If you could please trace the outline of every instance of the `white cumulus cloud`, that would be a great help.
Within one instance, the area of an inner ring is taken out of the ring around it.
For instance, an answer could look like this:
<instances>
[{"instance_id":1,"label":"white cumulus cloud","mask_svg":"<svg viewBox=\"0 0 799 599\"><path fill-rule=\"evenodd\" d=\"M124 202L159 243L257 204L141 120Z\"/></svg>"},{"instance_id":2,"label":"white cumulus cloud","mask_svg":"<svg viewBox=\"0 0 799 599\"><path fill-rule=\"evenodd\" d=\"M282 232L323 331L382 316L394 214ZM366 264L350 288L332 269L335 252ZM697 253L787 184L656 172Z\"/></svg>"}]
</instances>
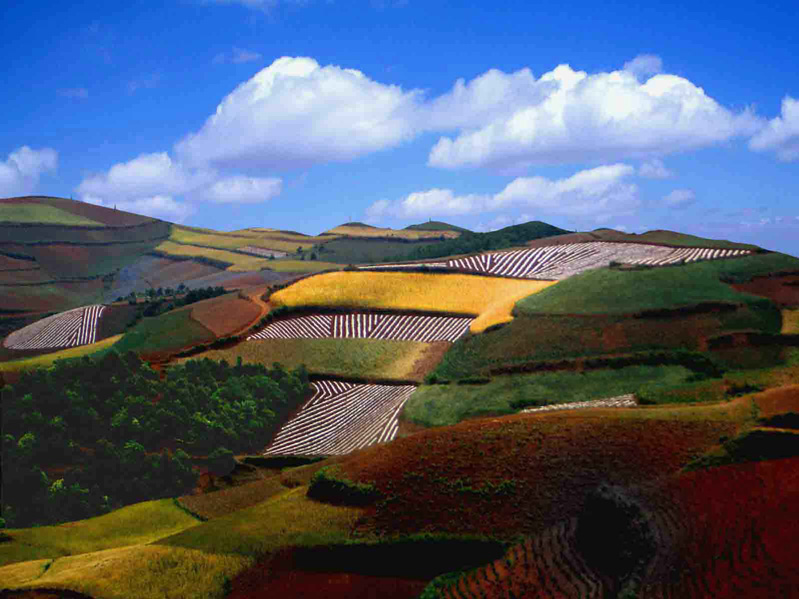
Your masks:
<instances>
[{"instance_id":1,"label":"white cumulus cloud","mask_svg":"<svg viewBox=\"0 0 799 599\"><path fill-rule=\"evenodd\" d=\"M668 207L681 209L693 204L696 200L696 195L694 191L690 189L676 189L666 195L663 199L664 202Z\"/></svg>"},{"instance_id":2,"label":"white cumulus cloud","mask_svg":"<svg viewBox=\"0 0 799 599\"><path fill-rule=\"evenodd\" d=\"M282 180L278 178L263 178L239 176L234 176L218 180L209 187L199 192L198 197L207 201L221 203L258 203L266 201L280 194L282 187Z\"/></svg>"},{"instance_id":3,"label":"white cumulus cloud","mask_svg":"<svg viewBox=\"0 0 799 599\"><path fill-rule=\"evenodd\" d=\"M442 137L431 150L427 164L440 168L485 167L504 169L520 169L539 164L555 164L626 158L649 158L708 146L755 133L763 124L749 109L736 114L722 106L689 80L671 74L657 74L642 82L629 70L590 74L561 65L535 80L517 75L517 84L523 82L529 99L516 105L511 114L498 108L495 118L471 128L465 126L455 138ZM639 60L640 64L627 66L640 72L648 62ZM656 66L650 60L648 70Z\"/></svg>"},{"instance_id":4,"label":"white cumulus cloud","mask_svg":"<svg viewBox=\"0 0 799 599\"><path fill-rule=\"evenodd\" d=\"M155 196L163 197L183 194L211 184L216 178L216 174L209 170L191 170L174 160L165 152L141 155L127 162L114 164L107 172L85 178L78 186L77 191L81 194L98 197L103 199L118 198L125 200Z\"/></svg>"},{"instance_id":5,"label":"white cumulus cloud","mask_svg":"<svg viewBox=\"0 0 799 599\"><path fill-rule=\"evenodd\" d=\"M262 56L260 53L236 47L233 47L231 53L222 52L214 56L213 64L222 64L228 62L238 64L260 60Z\"/></svg>"},{"instance_id":6,"label":"white cumulus cloud","mask_svg":"<svg viewBox=\"0 0 799 599\"><path fill-rule=\"evenodd\" d=\"M636 173L632 166L624 164L613 164L580 171L570 177L561 179L551 179L543 177L518 177L498 193L491 195L472 194L458 195L452 190L435 188L425 191L412 193L398 201L380 200L367 207L367 217L374 221L387 216L402 218L419 218L464 215L504 211L511 209L523 209L525 220L531 220L533 215L562 216L603 221L609 218L633 213L640 205L637 185L627 180ZM497 216L489 225L494 227L499 223L517 221L506 214Z\"/></svg>"},{"instance_id":7,"label":"white cumulus cloud","mask_svg":"<svg viewBox=\"0 0 799 599\"><path fill-rule=\"evenodd\" d=\"M384 85L369 78L358 70L329 66L321 67L314 59L284 57L276 60L226 96L200 130L186 137L176 145L177 155L188 163L279 168L302 166L331 161L346 161L368 153L394 146L412 137L418 128L416 115L421 91L405 92L397 85Z\"/></svg>"},{"instance_id":8,"label":"white cumulus cloud","mask_svg":"<svg viewBox=\"0 0 799 599\"><path fill-rule=\"evenodd\" d=\"M655 158L641 164L638 170L639 175L646 178L659 179L671 178L675 174L665 166L662 160Z\"/></svg>"},{"instance_id":9,"label":"white cumulus cloud","mask_svg":"<svg viewBox=\"0 0 799 599\"><path fill-rule=\"evenodd\" d=\"M750 140L750 149L757 151L775 151L779 160L787 162L799 160L799 101L787 95L782 102L781 115L769 121L767 125Z\"/></svg>"},{"instance_id":10,"label":"white cumulus cloud","mask_svg":"<svg viewBox=\"0 0 799 599\"><path fill-rule=\"evenodd\" d=\"M623 70L629 72L638 79L660 73L663 67L662 60L659 56L651 54L640 54L630 61L626 62L623 67Z\"/></svg>"},{"instance_id":11,"label":"white cumulus cloud","mask_svg":"<svg viewBox=\"0 0 799 599\"><path fill-rule=\"evenodd\" d=\"M9 197L30 194L34 192L41 176L44 173L55 171L57 167L58 157L57 152L51 148L33 149L27 146L23 146L9 153L7 161L0 161L0 197Z\"/></svg>"}]
</instances>

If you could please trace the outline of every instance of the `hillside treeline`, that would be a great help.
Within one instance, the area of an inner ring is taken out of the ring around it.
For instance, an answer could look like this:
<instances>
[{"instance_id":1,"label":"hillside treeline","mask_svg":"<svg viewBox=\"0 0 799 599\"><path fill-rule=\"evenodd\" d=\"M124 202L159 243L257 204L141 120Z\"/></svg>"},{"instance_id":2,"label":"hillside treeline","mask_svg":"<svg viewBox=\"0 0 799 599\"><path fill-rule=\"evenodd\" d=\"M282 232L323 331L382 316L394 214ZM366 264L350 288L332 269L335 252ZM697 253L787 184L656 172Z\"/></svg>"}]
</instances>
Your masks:
<instances>
[{"instance_id":1,"label":"hillside treeline","mask_svg":"<svg viewBox=\"0 0 799 599\"><path fill-rule=\"evenodd\" d=\"M392 257L385 261L404 260L417 260L435 258L486 251L503 249L523 245L528 242L536 239L565 234L570 232L540 221L534 221L523 224L507 227L497 231L483 233L465 232L455 239L450 239L416 248L406 254Z\"/></svg>"},{"instance_id":2,"label":"hillside treeline","mask_svg":"<svg viewBox=\"0 0 799 599\"><path fill-rule=\"evenodd\" d=\"M3 434L3 516L8 527L22 527L79 519L100 514L130 503L184 494L196 484L197 474L192 468L191 456L252 451L263 447L291 410L297 407L311 391L304 368L289 372L278 365L271 369L259 364L236 365L208 360L190 361L170 369L163 380L134 354L111 352L101 357L57 362L53 368L26 373L15 385L2 388Z\"/></svg>"}]
</instances>

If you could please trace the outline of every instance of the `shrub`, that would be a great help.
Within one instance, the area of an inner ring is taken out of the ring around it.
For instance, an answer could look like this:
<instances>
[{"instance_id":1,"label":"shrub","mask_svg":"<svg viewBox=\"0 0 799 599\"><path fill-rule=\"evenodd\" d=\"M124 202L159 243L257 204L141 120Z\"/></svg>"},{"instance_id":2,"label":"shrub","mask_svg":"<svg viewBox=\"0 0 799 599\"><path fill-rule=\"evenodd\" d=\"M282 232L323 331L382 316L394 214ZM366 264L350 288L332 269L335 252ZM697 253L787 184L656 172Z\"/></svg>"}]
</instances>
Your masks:
<instances>
[{"instance_id":1,"label":"shrub","mask_svg":"<svg viewBox=\"0 0 799 599\"><path fill-rule=\"evenodd\" d=\"M219 476L225 476L231 473L235 467L236 461L232 451L224 447L221 446L216 449L208 456L207 461L209 469L215 474Z\"/></svg>"},{"instance_id":2,"label":"shrub","mask_svg":"<svg viewBox=\"0 0 799 599\"><path fill-rule=\"evenodd\" d=\"M307 493L308 497L324 502L339 505L362 506L368 505L374 502L380 497L380 493L373 484L354 482L344 477L337 466L327 466L320 469L313 477Z\"/></svg>"}]
</instances>

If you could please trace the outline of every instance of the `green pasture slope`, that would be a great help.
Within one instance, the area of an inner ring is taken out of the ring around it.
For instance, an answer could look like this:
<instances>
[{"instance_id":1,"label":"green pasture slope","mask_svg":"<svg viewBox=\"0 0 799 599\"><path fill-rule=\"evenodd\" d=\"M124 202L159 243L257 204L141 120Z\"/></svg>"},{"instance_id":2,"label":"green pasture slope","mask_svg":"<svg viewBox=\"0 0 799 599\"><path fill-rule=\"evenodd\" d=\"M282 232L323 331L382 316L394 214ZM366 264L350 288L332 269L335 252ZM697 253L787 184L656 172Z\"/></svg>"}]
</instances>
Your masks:
<instances>
[{"instance_id":1,"label":"green pasture slope","mask_svg":"<svg viewBox=\"0 0 799 599\"><path fill-rule=\"evenodd\" d=\"M191 318L191 308L187 307L169 312L155 317L145 317L133 328L127 332L124 336L113 348L122 354L129 351L141 354L176 351L186 347L212 341L216 338L214 334L198 322Z\"/></svg>"},{"instance_id":2,"label":"green pasture slope","mask_svg":"<svg viewBox=\"0 0 799 599\"><path fill-rule=\"evenodd\" d=\"M59 224L66 225L80 225L103 226L102 223L74 214L53 206L41 203L16 203L0 203L0 222L33 223Z\"/></svg>"},{"instance_id":3,"label":"green pasture slope","mask_svg":"<svg viewBox=\"0 0 799 599\"><path fill-rule=\"evenodd\" d=\"M486 384L423 385L416 390L407 403L403 411L404 417L414 423L428 427L453 425L465 419L484 416L512 414L523 408L541 406L556 403L569 403L601 399L637 392L644 386L676 385L686 382L692 374L687 368L679 366L656 367L652 366L630 366L621 369L589 371L585 373L561 372L496 376Z\"/></svg>"},{"instance_id":4,"label":"green pasture slope","mask_svg":"<svg viewBox=\"0 0 799 599\"><path fill-rule=\"evenodd\" d=\"M132 504L104 515L61 525L5 530L12 538L12 542L0 543L0 566L23 561L74 555L129 545L152 542L158 539L176 534L188 528L199 525L200 521L189 515L170 498Z\"/></svg>"},{"instance_id":5,"label":"green pasture slope","mask_svg":"<svg viewBox=\"0 0 799 599\"><path fill-rule=\"evenodd\" d=\"M679 266L625 270L607 268L591 270L570 278L518 302L515 309L518 314L629 314L646 310L673 309L705 302L730 302L760 306L769 300L734 290L727 282L745 282L757 276L786 271L799 271L799 259L788 255L772 252L731 259L706 261Z\"/></svg>"}]
</instances>

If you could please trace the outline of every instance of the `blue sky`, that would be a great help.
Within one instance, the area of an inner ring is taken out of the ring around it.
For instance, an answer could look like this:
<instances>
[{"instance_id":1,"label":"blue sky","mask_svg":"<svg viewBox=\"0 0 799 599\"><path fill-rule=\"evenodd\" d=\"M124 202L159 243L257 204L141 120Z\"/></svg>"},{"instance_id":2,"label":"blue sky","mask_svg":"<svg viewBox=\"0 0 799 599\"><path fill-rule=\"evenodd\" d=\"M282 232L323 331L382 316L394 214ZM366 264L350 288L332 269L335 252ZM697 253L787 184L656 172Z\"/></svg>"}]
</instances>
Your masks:
<instances>
[{"instance_id":1,"label":"blue sky","mask_svg":"<svg viewBox=\"0 0 799 599\"><path fill-rule=\"evenodd\" d=\"M161 2L139 0L126 3L4 3L0 27L4 61L0 104L0 197L33 194L65 196L219 230L266 226L318 233L350 219L397 227L434 218L483 231L537 218L568 229L588 230L605 226L636 232L660 228L749 242L799 256L799 40L796 2L771 2L768 7L659 2L460 3L377 0L165 0Z\"/></svg>"}]
</instances>

